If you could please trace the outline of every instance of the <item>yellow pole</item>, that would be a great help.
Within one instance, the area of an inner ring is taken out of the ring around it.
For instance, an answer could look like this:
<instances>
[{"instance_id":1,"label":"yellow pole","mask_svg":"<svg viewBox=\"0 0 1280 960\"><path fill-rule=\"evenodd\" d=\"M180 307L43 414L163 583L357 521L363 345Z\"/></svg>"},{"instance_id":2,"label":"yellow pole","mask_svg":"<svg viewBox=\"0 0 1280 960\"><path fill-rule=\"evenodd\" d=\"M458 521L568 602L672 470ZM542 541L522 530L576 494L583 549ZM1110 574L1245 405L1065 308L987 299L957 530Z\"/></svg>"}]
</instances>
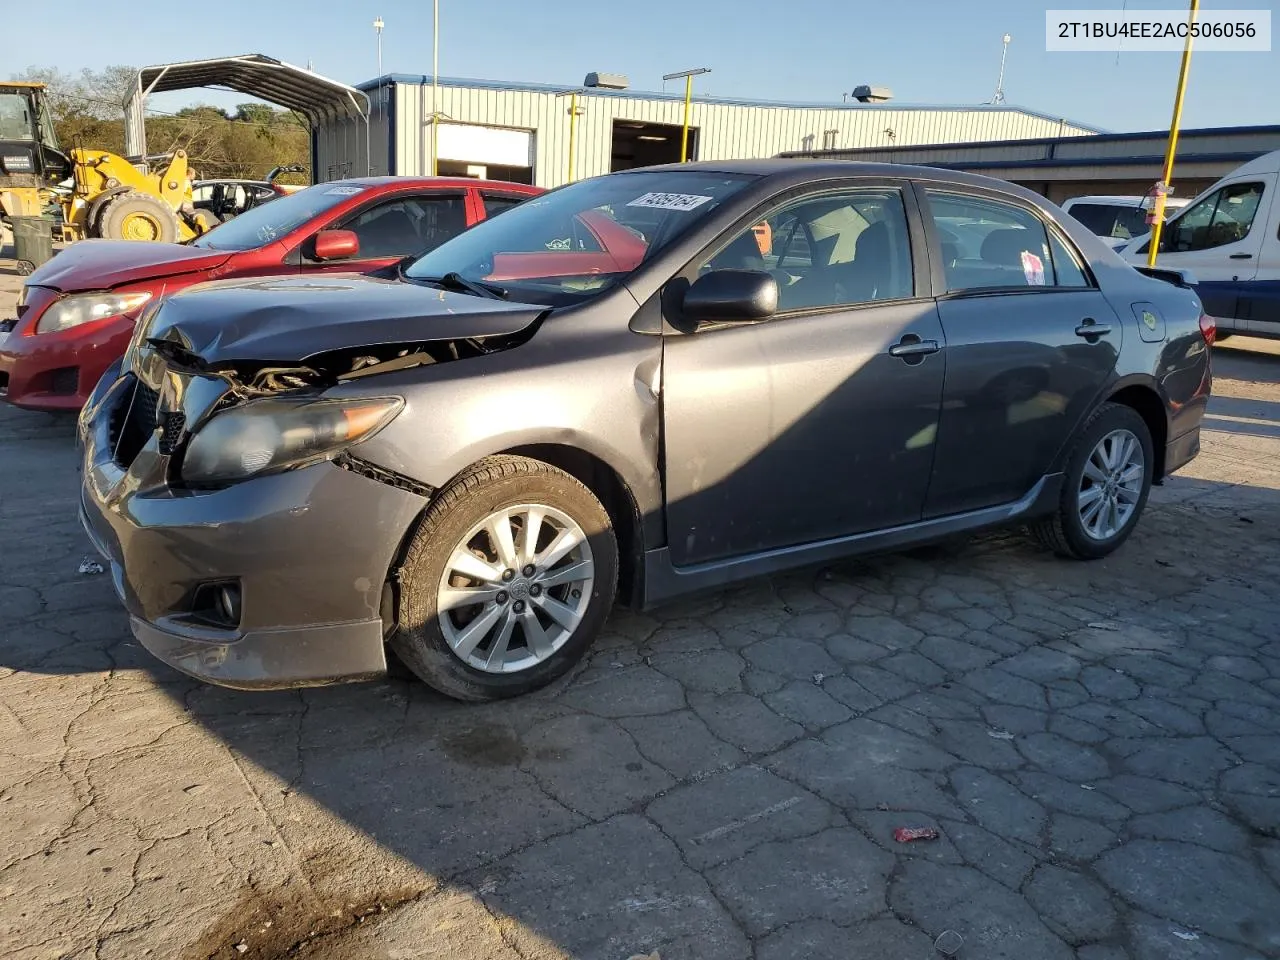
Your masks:
<instances>
[{"instance_id":1,"label":"yellow pole","mask_svg":"<svg viewBox=\"0 0 1280 960\"><path fill-rule=\"evenodd\" d=\"M575 176L576 138L577 116L577 93L576 91L571 94L571 123L570 128L569 151L568 181L573 183Z\"/></svg>"},{"instance_id":2,"label":"yellow pole","mask_svg":"<svg viewBox=\"0 0 1280 960\"><path fill-rule=\"evenodd\" d=\"M1166 189L1171 182L1190 63L1193 39L1191 27L1195 24L1198 14L1199 0L1190 0L1187 34L1181 61L1170 132L1162 173L1162 182ZM1148 267L1155 267L1162 236L1166 194L1157 190L1154 208L1154 220L1151 238L1148 247Z\"/></svg>"},{"instance_id":3,"label":"yellow pole","mask_svg":"<svg viewBox=\"0 0 1280 960\"><path fill-rule=\"evenodd\" d=\"M433 79L432 102L432 140L431 163L431 176L438 176L438 138L439 116L438 84L439 72L439 0L434 0L433 9Z\"/></svg>"},{"instance_id":4,"label":"yellow pole","mask_svg":"<svg viewBox=\"0 0 1280 960\"><path fill-rule=\"evenodd\" d=\"M686 76L686 85L681 147L681 163L686 162L688 157L688 138L690 122L692 75Z\"/></svg>"}]
</instances>

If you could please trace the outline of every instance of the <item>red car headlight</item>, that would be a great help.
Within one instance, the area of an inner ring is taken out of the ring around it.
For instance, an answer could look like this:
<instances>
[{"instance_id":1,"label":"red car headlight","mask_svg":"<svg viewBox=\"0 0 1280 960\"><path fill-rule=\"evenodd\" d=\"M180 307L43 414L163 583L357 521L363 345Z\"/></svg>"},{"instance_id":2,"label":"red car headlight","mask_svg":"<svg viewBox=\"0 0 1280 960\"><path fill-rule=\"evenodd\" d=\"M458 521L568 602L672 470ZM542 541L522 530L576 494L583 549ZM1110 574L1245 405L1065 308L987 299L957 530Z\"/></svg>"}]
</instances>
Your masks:
<instances>
[{"instance_id":1,"label":"red car headlight","mask_svg":"<svg viewBox=\"0 0 1280 960\"><path fill-rule=\"evenodd\" d=\"M36 333L47 333L69 329L88 322L128 313L137 309L152 298L151 292L139 291L127 293L100 292L69 296L56 301L47 308L37 322Z\"/></svg>"}]
</instances>

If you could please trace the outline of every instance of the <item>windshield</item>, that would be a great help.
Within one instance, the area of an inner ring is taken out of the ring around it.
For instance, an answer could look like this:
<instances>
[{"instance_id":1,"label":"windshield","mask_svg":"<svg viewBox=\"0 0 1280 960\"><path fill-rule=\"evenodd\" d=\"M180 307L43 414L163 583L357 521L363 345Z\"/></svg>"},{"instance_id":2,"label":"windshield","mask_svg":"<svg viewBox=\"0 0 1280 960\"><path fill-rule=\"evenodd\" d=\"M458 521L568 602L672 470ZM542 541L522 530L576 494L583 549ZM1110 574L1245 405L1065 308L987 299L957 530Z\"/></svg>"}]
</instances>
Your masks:
<instances>
[{"instance_id":1,"label":"windshield","mask_svg":"<svg viewBox=\"0 0 1280 960\"><path fill-rule=\"evenodd\" d=\"M421 257L404 271L407 279L430 281L455 275L470 282L503 286L511 299L559 307L588 299L614 286L750 182L754 178L711 172L671 170L614 174L586 180L532 198L494 218L486 220Z\"/></svg>"},{"instance_id":2,"label":"windshield","mask_svg":"<svg viewBox=\"0 0 1280 960\"><path fill-rule=\"evenodd\" d=\"M319 214L368 189L360 184L323 183L270 201L250 209L192 241L191 246L217 250L243 251L256 248L280 239Z\"/></svg>"}]
</instances>

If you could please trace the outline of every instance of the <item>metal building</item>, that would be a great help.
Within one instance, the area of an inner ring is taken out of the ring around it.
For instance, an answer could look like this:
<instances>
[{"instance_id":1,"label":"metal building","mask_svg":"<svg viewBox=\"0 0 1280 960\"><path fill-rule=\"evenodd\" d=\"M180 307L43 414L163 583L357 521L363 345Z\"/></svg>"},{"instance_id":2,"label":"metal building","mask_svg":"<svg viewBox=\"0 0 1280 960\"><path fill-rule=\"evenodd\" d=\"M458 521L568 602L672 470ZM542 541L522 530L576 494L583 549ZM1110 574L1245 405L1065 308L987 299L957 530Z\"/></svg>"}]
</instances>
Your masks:
<instances>
[{"instance_id":1,"label":"metal building","mask_svg":"<svg viewBox=\"0 0 1280 960\"><path fill-rule=\"evenodd\" d=\"M472 80L393 74L358 85L371 99L369 156L347 121L336 118L316 125L313 139L314 179L325 181L364 173L368 165L375 174L420 175L430 174L434 149L438 173L520 181L553 188L570 180L571 108L577 109L572 179L680 159L684 98L681 93L646 93L595 86L560 87L555 85ZM938 106L878 102L786 103L694 95L692 103L688 152L692 160L767 157L788 151L1091 135L1099 131L1082 124L1008 105ZM869 100L885 95L876 89Z\"/></svg>"},{"instance_id":2,"label":"metal building","mask_svg":"<svg viewBox=\"0 0 1280 960\"><path fill-rule=\"evenodd\" d=\"M1169 131L1156 131L967 144L945 143L881 146L862 149L789 151L784 155L861 161L921 164L987 175L1019 183L1059 203L1072 197L1088 195L1143 195L1160 178ZM1244 126L1183 130L1180 135L1173 180L1177 196L1191 198L1239 166L1266 153L1280 149L1280 126Z\"/></svg>"}]
</instances>

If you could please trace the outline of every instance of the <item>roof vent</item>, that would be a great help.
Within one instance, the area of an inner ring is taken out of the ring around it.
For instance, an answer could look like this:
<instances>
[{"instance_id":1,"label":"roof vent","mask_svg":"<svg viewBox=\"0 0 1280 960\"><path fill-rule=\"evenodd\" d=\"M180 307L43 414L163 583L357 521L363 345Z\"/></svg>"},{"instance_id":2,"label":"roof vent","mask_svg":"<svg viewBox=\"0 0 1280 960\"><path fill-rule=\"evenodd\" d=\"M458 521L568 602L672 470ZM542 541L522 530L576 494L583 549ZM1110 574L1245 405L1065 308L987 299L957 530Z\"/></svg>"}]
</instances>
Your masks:
<instances>
[{"instance_id":1,"label":"roof vent","mask_svg":"<svg viewBox=\"0 0 1280 960\"><path fill-rule=\"evenodd\" d=\"M625 75L599 72L591 72L586 75L583 86L598 88L618 90L623 90L629 88L629 81Z\"/></svg>"},{"instance_id":2,"label":"roof vent","mask_svg":"<svg viewBox=\"0 0 1280 960\"><path fill-rule=\"evenodd\" d=\"M853 91L854 98L863 103L876 103L891 100L893 96L890 88L863 84L856 87Z\"/></svg>"}]
</instances>

